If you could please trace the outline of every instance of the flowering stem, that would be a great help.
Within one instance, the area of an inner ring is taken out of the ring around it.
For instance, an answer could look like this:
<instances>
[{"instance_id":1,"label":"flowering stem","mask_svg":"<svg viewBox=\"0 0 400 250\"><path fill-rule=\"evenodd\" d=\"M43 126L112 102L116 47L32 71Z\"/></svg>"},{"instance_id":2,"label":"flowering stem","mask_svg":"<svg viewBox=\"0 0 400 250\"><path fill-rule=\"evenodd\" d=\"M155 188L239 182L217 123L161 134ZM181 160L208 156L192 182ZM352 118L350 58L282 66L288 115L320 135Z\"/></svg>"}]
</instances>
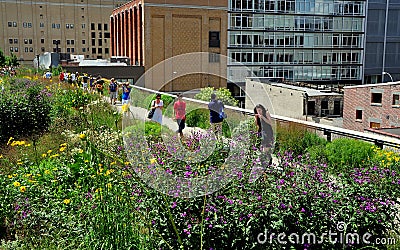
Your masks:
<instances>
[{"instance_id":1,"label":"flowering stem","mask_svg":"<svg viewBox=\"0 0 400 250\"><path fill-rule=\"evenodd\" d=\"M180 236L175 224L174 219L173 221L172 215L170 209L168 205L168 202L164 194L163 197L163 198L165 202L166 205L167 203L167 209L168 215L174 230L177 236L179 244L181 245L181 248L183 248L183 243Z\"/></svg>"},{"instance_id":2,"label":"flowering stem","mask_svg":"<svg viewBox=\"0 0 400 250\"><path fill-rule=\"evenodd\" d=\"M202 213L201 229L200 236L200 249L202 250L203 248L203 238L204 222L205 207L206 205L207 195L204 195L204 199Z\"/></svg>"}]
</instances>

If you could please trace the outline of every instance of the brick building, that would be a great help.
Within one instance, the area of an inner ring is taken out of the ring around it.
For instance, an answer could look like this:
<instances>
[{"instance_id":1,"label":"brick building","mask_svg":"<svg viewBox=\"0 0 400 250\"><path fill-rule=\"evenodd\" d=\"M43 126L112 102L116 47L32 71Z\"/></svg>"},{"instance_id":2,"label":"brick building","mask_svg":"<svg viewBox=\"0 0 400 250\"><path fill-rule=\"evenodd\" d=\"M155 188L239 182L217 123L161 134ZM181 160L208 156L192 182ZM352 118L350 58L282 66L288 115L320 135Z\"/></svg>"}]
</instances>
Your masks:
<instances>
[{"instance_id":1,"label":"brick building","mask_svg":"<svg viewBox=\"0 0 400 250\"><path fill-rule=\"evenodd\" d=\"M113 9L129 1L126 0L104 0L100 1L96 0L33 0L31 1L0 1L0 20L2 24L0 27L0 47L7 56L13 53L20 59L22 64L31 64L36 55L46 52L56 52L57 48L62 53L80 54L90 59L107 58L111 57L110 46L110 37L109 16Z\"/></svg>"},{"instance_id":2,"label":"brick building","mask_svg":"<svg viewBox=\"0 0 400 250\"><path fill-rule=\"evenodd\" d=\"M158 68L156 73L146 80L144 85L149 88L167 91L182 91L209 86L220 87L226 87L226 63L221 58L227 54L227 0L134 0L114 10L110 18L111 34L111 48L112 56L126 56L130 58L132 65L144 66L146 71L164 60L169 61ZM173 60L180 55L195 52L209 52L206 62L202 62L201 69L203 73L211 69L217 76L206 74L195 74L180 76L184 67L188 67L193 63L193 71L197 71L198 64L185 60Z\"/></svg>"},{"instance_id":3,"label":"brick building","mask_svg":"<svg viewBox=\"0 0 400 250\"><path fill-rule=\"evenodd\" d=\"M391 128L400 126L400 82L390 82L386 83L361 85L344 87L344 99L343 122L343 128L361 131L373 129Z\"/></svg>"}]
</instances>

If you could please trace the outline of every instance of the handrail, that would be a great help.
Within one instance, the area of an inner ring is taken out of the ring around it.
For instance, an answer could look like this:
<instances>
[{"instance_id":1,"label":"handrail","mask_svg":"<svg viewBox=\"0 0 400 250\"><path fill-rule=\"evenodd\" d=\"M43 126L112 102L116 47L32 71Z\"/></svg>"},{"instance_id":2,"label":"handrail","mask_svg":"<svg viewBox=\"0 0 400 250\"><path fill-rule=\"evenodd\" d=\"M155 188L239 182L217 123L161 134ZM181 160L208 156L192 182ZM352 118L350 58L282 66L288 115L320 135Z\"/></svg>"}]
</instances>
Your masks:
<instances>
[{"instance_id":1,"label":"handrail","mask_svg":"<svg viewBox=\"0 0 400 250\"><path fill-rule=\"evenodd\" d=\"M370 142L374 143L377 147L383 148L383 146L387 146L396 148L400 149L400 140L395 138L391 138L384 136L362 132L357 131L348 129L345 129L333 126L306 121L288 117L277 115L271 114L271 118L277 121L288 122L299 124L303 126L324 132L324 135L327 135L327 140L331 142L332 134L339 135ZM254 115L254 111L252 110L231 106L225 106L225 109L236 111L248 115ZM138 86L134 85L131 86L144 91L155 93L159 93L176 98L177 96L175 95ZM188 101L195 102L207 105L209 103L207 102L191 98L183 97L183 99Z\"/></svg>"}]
</instances>

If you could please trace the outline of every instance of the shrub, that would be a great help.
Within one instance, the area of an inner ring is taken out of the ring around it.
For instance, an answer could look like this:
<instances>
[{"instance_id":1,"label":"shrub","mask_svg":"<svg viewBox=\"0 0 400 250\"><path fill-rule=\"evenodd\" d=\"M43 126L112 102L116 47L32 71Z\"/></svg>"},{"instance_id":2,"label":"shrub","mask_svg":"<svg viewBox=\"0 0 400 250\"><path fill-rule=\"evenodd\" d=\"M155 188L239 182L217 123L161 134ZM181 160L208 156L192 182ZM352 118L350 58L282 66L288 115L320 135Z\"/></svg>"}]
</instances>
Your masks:
<instances>
[{"instance_id":1,"label":"shrub","mask_svg":"<svg viewBox=\"0 0 400 250\"><path fill-rule=\"evenodd\" d=\"M326 141L325 139L320 137L314 133L309 132L306 128L297 125L291 124L278 124L277 129L277 137L275 149L280 152L291 151L296 155L303 154L306 150L308 148L312 146L321 145L325 145Z\"/></svg>"},{"instance_id":2,"label":"shrub","mask_svg":"<svg viewBox=\"0 0 400 250\"><path fill-rule=\"evenodd\" d=\"M216 94L218 99L222 101L225 105L234 106L238 106L238 101L232 97L232 95L229 91L228 89L224 88L215 89L212 87L208 87L206 88L202 88L200 92L201 93L196 94L194 98L200 100L209 102L211 99L211 94L214 93Z\"/></svg>"},{"instance_id":3,"label":"shrub","mask_svg":"<svg viewBox=\"0 0 400 250\"><path fill-rule=\"evenodd\" d=\"M341 138L333 141L327 144L326 149L326 155L328 162L328 164L332 171L341 172L348 168L359 167L371 164L369 160L373 158L374 155L373 146L372 144L362 141L346 138Z\"/></svg>"},{"instance_id":4,"label":"shrub","mask_svg":"<svg viewBox=\"0 0 400 250\"><path fill-rule=\"evenodd\" d=\"M21 137L39 134L47 129L50 123L50 116L49 116L51 108L50 99L51 93L35 82L25 79L18 79L13 81L11 84L10 90L6 91L0 98L0 141L3 142L7 141L9 137ZM20 89L16 89L16 86L20 86Z\"/></svg>"}]
</instances>

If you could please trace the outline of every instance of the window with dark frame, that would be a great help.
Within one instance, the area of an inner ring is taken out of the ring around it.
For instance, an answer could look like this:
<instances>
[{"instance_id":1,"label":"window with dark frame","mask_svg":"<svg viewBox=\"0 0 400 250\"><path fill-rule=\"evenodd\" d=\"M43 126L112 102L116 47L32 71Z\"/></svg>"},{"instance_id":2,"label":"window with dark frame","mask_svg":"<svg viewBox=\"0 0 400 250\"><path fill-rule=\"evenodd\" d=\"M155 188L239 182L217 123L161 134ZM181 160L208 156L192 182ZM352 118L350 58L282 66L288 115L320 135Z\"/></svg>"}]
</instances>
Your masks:
<instances>
[{"instance_id":1,"label":"window with dark frame","mask_svg":"<svg viewBox=\"0 0 400 250\"><path fill-rule=\"evenodd\" d=\"M218 31L209 31L209 47L219 48L220 46L220 32Z\"/></svg>"},{"instance_id":2,"label":"window with dark frame","mask_svg":"<svg viewBox=\"0 0 400 250\"><path fill-rule=\"evenodd\" d=\"M371 104L382 104L382 93L371 93Z\"/></svg>"},{"instance_id":3,"label":"window with dark frame","mask_svg":"<svg viewBox=\"0 0 400 250\"><path fill-rule=\"evenodd\" d=\"M400 94L393 94L392 105L400 105Z\"/></svg>"},{"instance_id":4,"label":"window with dark frame","mask_svg":"<svg viewBox=\"0 0 400 250\"><path fill-rule=\"evenodd\" d=\"M363 111L361 109L357 109L356 112L356 120L362 120L363 116Z\"/></svg>"}]
</instances>

